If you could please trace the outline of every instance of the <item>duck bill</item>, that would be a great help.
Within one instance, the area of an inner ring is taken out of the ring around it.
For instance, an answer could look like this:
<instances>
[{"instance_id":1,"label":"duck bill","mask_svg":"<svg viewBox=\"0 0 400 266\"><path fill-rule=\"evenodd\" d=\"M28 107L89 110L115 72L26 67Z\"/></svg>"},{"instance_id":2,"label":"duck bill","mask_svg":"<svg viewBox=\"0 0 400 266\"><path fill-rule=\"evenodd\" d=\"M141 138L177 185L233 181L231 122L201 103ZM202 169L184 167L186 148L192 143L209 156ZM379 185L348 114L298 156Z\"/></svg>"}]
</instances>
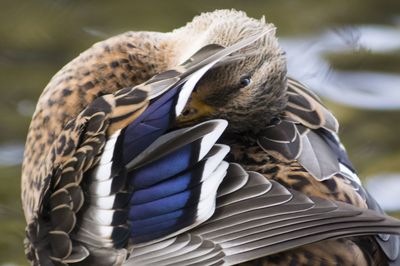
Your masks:
<instances>
[{"instance_id":1,"label":"duck bill","mask_svg":"<svg viewBox=\"0 0 400 266\"><path fill-rule=\"evenodd\" d=\"M215 113L216 110L199 99L196 92L193 92L191 98L185 107L185 108L181 115L177 117L177 123L179 126L183 126L189 124L191 124L195 122L199 122L210 116Z\"/></svg>"}]
</instances>

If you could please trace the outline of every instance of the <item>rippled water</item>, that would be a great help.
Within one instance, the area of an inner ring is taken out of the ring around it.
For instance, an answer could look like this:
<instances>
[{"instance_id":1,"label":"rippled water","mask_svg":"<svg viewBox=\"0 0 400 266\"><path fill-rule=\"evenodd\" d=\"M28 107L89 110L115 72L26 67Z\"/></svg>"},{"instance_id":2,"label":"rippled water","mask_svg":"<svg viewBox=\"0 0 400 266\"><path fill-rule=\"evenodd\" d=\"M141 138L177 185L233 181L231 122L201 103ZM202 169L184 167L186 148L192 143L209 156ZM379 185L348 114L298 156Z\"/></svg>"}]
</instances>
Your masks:
<instances>
[{"instance_id":1,"label":"rippled water","mask_svg":"<svg viewBox=\"0 0 400 266\"><path fill-rule=\"evenodd\" d=\"M23 1L3 0L0 12L0 90L0 170L0 249L0 265L25 265L22 243L24 223L19 197L20 189L19 178L25 138L29 121L41 91L54 73L74 57L93 43L127 30L146 30L167 31L180 26L200 12L220 8L233 8L246 10L250 16L257 17L266 14L267 20L277 25L280 41L287 53L289 73L307 84L319 94L327 99L329 104L341 122L341 135L361 176L377 176L368 183L371 189L389 210L398 210L398 206L390 203L400 202L399 193L392 193L389 198L378 197L398 184L400 169L400 142L398 137L400 126L400 2L396 0L377 1L373 0L338 0L316 1L311 0L293 1L289 0L275 1L217 1L146 1L139 4L129 0L112 1L100 0L92 1L51 0ZM381 173L394 173L394 177L382 177Z\"/></svg>"},{"instance_id":2,"label":"rippled water","mask_svg":"<svg viewBox=\"0 0 400 266\"><path fill-rule=\"evenodd\" d=\"M283 38L281 43L287 52L288 62L288 72L294 77L306 83L318 94L336 102L356 107L382 110L391 109L400 109L400 75L393 73L354 70L342 71L334 69L324 57L328 53L332 54L349 53L355 53L361 50L367 51L370 53L384 53L388 54L400 51L400 28L378 25L359 26L355 25L350 28L343 28L335 30L329 30L317 35L297 38Z\"/></svg>"},{"instance_id":3,"label":"rippled water","mask_svg":"<svg viewBox=\"0 0 400 266\"><path fill-rule=\"evenodd\" d=\"M368 178L366 182L366 186L368 190L375 199L380 203L381 207L387 211L400 211L400 198L399 194L400 182L400 174L398 173L393 174L385 174Z\"/></svg>"},{"instance_id":4,"label":"rippled water","mask_svg":"<svg viewBox=\"0 0 400 266\"><path fill-rule=\"evenodd\" d=\"M9 166L20 165L22 162L24 148L24 144L3 144L5 145L0 145L0 166Z\"/></svg>"}]
</instances>

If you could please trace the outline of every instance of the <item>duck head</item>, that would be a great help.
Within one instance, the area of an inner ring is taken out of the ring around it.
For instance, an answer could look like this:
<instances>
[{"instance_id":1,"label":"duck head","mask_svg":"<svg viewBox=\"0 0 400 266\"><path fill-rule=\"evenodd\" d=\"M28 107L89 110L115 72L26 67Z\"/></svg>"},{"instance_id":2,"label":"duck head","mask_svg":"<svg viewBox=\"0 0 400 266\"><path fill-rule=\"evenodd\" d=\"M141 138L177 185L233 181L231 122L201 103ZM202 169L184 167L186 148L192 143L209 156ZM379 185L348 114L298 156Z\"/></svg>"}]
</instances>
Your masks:
<instances>
[{"instance_id":1,"label":"duck head","mask_svg":"<svg viewBox=\"0 0 400 266\"><path fill-rule=\"evenodd\" d=\"M237 133L248 131L256 132L261 128L266 125L284 109L286 101L285 93L286 85L286 60L275 36L275 29L274 25L266 23L264 18L258 20L247 17L245 13L231 10L221 10L210 13L205 13L197 17L190 23L178 31L189 31L196 36L196 30L200 39L226 47L257 33L263 31L268 31L261 39L249 46L235 53L207 73L198 83L183 113L178 119L178 125L186 125L213 118L220 118L228 120L229 124L228 130Z\"/></svg>"}]
</instances>

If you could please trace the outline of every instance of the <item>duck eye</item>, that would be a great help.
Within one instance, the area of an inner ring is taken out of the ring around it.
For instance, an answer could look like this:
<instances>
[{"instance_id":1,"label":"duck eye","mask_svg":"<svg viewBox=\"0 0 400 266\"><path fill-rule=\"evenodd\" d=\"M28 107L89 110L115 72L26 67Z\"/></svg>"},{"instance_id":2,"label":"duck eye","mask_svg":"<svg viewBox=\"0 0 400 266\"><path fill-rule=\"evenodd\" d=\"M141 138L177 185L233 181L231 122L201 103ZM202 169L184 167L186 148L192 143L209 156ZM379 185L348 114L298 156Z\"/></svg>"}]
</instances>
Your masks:
<instances>
[{"instance_id":1,"label":"duck eye","mask_svg":"<svg viewBox=\"0 0 400 266\"><path fill-rule=\"evenodd\" d=\"M246 77L248 76L241 78L240 80L240 84L241 88L248 86L251 82L251 81L250 77Z\"/></svg>"}]
</instances>

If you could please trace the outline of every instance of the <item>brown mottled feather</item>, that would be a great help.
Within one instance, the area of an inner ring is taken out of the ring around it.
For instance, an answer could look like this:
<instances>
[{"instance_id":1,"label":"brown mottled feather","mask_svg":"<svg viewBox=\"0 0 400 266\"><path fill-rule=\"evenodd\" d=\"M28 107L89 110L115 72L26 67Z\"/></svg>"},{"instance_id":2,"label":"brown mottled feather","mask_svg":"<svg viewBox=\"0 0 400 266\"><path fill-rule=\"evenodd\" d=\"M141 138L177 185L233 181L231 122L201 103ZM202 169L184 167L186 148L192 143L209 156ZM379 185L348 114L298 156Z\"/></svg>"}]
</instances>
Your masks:
<instances>
[{"instance_id":1,"label":"brown mottled feather","mask_svg":"<svg viewBox=\"0 0 400 266\"><path fill-rule=\"evenodd\" d=\"M258 144L253 138L238 138L227 135L225 142L231 146L231 160L239 163L248 170L262 173L266 178L277 181L287 187L304 193L309 196L313 196L345 202L363 208L368 208L364 197L352 183L339 172L322 181L317 179L303 167L296 157L287 157L282 145L286 145L285 140L274 137L274 132L262 135L268 137L267 141L271 142L276 138L277 144L268 146L269 142L258 140ZM373 237L359 237L324 241L253 261L242 265L385 265L386 259ZM293 80L289 80L288 100L295 99L296 103L283 111L282 120L295 126L304 126L307 130L301 129L302 134L323 127L334 132L338 129L336 120L330 112L322 105L317 97L306 91L303 85ZM291 114L296 112L295 108L302 111L313 112L317 109L318 119L313 116ZM287 143L299 141L290 134L280 134L280 138L286 136ZM273 150L275 146L279 150ZM285 125L282 129L289 127ZM296 89L292 89L294 85ZM279 127L279 123L275 127Z\"/></svg>"},{"instance_id":2,"label":"brown mottled feather","mask_svg":"<svg viewBox=\"0 0 400 266\"><path fill-rule=\"evenodd\" d=\"M288 251L284 253L279 253L271 256L246 263L238 264L242 266L251 266L255 265L260 266L299 266L303 265L312 266L330 266L359 265L372 265L370 260L365 258L362 251L354 242L349 239L341 239L337 240L326 240L321 243L310 244L305 246Z\"/></svg>"},{"instance_id":3,"label":"brown mottled feather","mask_svg":"<svg viewBox=\"0 0 400 266\"><path fill-rule=\"evenodd\" d=\"M51 145L67 145L64 143L77 143L79 136L79 129L73 128L73 125L65 127L66 124L99 96L112 93L124 87L131 87L145 81L155 74L167 68L168 49L162 40L161 34L132 32L117 36L102 42L98 43L65 66L55 75L45 89L40 98L30 126L26 144L22 174L22 199L28 223L39 206L39 191L43 185L43 179L51 173L53 164L50 158ZM81 121L87 120L86 116L81 116ZM142 108L144 103L137 107Z\"/></svg>"},{"instance_id":4,"label":"brown mottled feather","mask_svg":"<svg viewBox=\"0 0 400 266\"><path fill-rule=\"evenodd\" d=\"M44 175L43 183L39 191L37 203L40 209L33 211L33 219L29 221L27 235L29 240L26 244L26 252L31 259L40 258L45 262L47 254L51 250L49 257L54 261L67 261L72 257L80 256L78 254L74 254L69 234L74 228L76 219L75 215L79 210L84 200L80 185L83 175L96 164L109 132L113 127L112 119L117 118L121 114L116 106L116 99L112 94L98 98L94 101L74 119L69 121L54 143L50 153L51 158L47 161L52 162L50 174ZM137 117L143 109L140 105L131 104L129 114L133 114L117 123L125 124L124 120L131 120L130 116ZM137 89L132 89L126 93L132 95L133 100L140 96L141 102L146 100L146 93ZM68 196L64 198L65 204L61 201L57 204L60 200L55 197L61 191L66 191ZM64 248L58 244L62 240L57 240L61 236L70 244ZM46 238L46 230L48 229L51 237L53 231L54 237ZM49 221L47 211L52 208Z\"/></svg>"},{"instance_id":5,"label":"brown mottled feather","mask_svg":"<svg viewBox=\"0 0 400 266\"><path fill-rule=\"evenodd\" d=\"M180 59L170 54L175 43L170 34L152 33L127 33L97 44L64 67L49 83L40 98L29 130L22 174L22 200L27 223L27 238L25 242L26 252L31 261L46 264L53 262L64 264L70 261L82 261L89 255L88 248L73 243L77 236L73 233L77 219L76 214L80 209L84 200L84 194L80 188L82 180L87 172L97 164L106 141L112 134L125 127L140 115L148 106L149 100L162 93L176 82L190 75L200 78L195 72L201 73L226 56L256 41L265 35L266 31L261 31L246 38L225 49L218 45L214 45L211 50L207 50L207 59L199 53L192 58L201 58L200 62L193 60L178 66ZM125 260L127 251L123 249L100 249L95 253L107 259L106 263L118 264ZM176 68L153 79L149 79L159 72L176 66ZM38 131L47 134L47 138L40 139L36 138ZM126 232L128 225L113 228ZM145 80L149 81L137 87L133 86ZM36 149L39 144L42 149ZM61 192L63 196L57 197Z\"/></svg>"},{"instance_id":6,"label":"brown mottled feather","mask_svg":"<svg viewBox=\"0 0 400 266\"><path fill-rule=\"evenodd\" d=\"M26 252L29 259L35 261L39 258L42 263L50 263L49 256L53 262L80 261L89 255L85 247L77 245L72 246L69 234L73 229L76 221L76 214L80 209L84 200L80 184L85 173L96 164L108 136L127 125L142 113L148 105L149 93L141 89L132 89L133 86L146 80L155 74L164 70L167 66L168 51L164 48L165 44L161 39L161 34L153 33L126 33L95 45L67 65L54 76L40 97L29 131L24 158L22 178L22 201L28 225L27 230ZM47 231L54 232L50 238L46 237ZM59 245L60 242L71 243L64 247ZM49 219L47 212L53 208ZM61 220L66 220L61 224L54 224Z\"/></svg>"},{"instance_id":7,"label":"brown mottled feather","mask_svg":"<svg viewBox=\"0 0 400 266\"><path fill-rule=\"evenodd\" d=\"M198 34L196 27L208 28L205 22L198 20L188 27L189 31L178 31L168 34L139 32L124 34L96 44L67 65L54 76L40 98L28 132L22 174L22 198L24 211L28 225L27 230L26 253L31 260L40 259L45 266L52 261L62 265L70 261L78 262L89 256L88 250L82 246L73 245L69 235L76 223L75 214L81 209L84 195L79 187L85 173L97 163L106 138L128 124L141 114L148 104L148 91L132 90L132 86L142 83L156 74L174 66L205 44L193 43L188 33ZM294 152L294 156L281 156L282 144L273 149L262 148L252 138L232 143L228 136L225 140L232 148L231 157L249 170L258 171L267 178L275 180L287 187L300 191L308 195L347 202L360 207L367 208L363 198L346 178L337 173L327 180L319 181L297 161L302 155ZM285 79L284 61L273 37L270 41L271 54L278 61L267 70L274 73L270 85L280 89L270 91L268 118L280 112L280 118L294 127L294 136L287 143L298 145L301 151L301 137L313 129L324 128L333 132L337 132L337 121L316 96L304 89L297 81L289 80L289 90L281 87ZM247 265L327 265L371 265L371 259L381 263L383 255L372 238L330 240L303 247L253 262ZM228 23L207 30L203 38L221 45L228 45L237 41L238 36L231 33L231 24L238 19L222 17ZM179 49L171 35L191 48L185 50ZM119 252L113 262L120 262L125 259L127 253ZM232 116L241 118L248 114L239 108ZM265 108L266 103L258 101L251 104L257 108ZM59 216L67 217L62 224L53 224L51 219L60 220ZM257 121L247 118L247 128ZM274 141L274 133L267 141ZM244 124L239 122L237 130ZM264 123L269 123L270 119L265 119ZM376 254L373 258L366 254ZM218 36L214 40L206 39Z\"/></svg>"},{"instance_id":8,"label":"brown mottled feather","mask_svg":"<svg viewBox=\"0 0 400 266\"><path fill-rule=\"evenodd\" d=\"M266 178L277 181L286 187L302 192L309 196L315 196L327 199L335 200L349 203L362 208L367 208L365 200L357 192L353 186L347 182L345 178L339 174L334 176L330 179L322 182L317 180L312 176L296 161L288 162L281 162L267 155L264 150L257 145L250 145L238 142L236 139L234 144L229 141L231 148L230 160L240 162L242 166L251 171L256 171L263 174ZM386 260L382 252L372 237L366 237L361 241L357 241L357 238L324 241L306 246L286 252L281 253L241 265L334 265L383 265L382 262ZM369 245L367 248L361 248L358 243L368 241ZM371 253L371 249L375 252L375 256L367 257L365 254Z\"/></svg>"},{"instance_id":9,"label":"brown mottled feather","mask_svg":"<svg viewBox=\"0 0 400 266\"><path fill-rule=\"evenodd\" d=\"M261 173L269 179L275 180L287 187L300 191L310 196L316 196L328 199L341 201L349 203L359 207L366 208L366 204L363 198L357 192L354 187L339 174L332 177L332 179L321 182L312 177L297 161L283 162L277 160L270 156L261 148L256 144L250 145L247 143L240 142L236 139L233 143L231 140L224 140L231 146L231 158L234 162L238 162L248 170Z\"/></svg>"},{"instance_id":10,"label":"brown mottled feather","mask_svg":"<svg viewBox=\"0 0 400 266\"><path fill-rule=\"evenodd\" d=\"M311 92L307 90L305 86L294 79L288 78L288 102L286 108L283 113L283 116L288 118L309 128L313 129L324 128L331 131L336 132L338 131L339 125L336 119L332 114L322 103L318 97Z\"/></svg>"}]
</instances>

